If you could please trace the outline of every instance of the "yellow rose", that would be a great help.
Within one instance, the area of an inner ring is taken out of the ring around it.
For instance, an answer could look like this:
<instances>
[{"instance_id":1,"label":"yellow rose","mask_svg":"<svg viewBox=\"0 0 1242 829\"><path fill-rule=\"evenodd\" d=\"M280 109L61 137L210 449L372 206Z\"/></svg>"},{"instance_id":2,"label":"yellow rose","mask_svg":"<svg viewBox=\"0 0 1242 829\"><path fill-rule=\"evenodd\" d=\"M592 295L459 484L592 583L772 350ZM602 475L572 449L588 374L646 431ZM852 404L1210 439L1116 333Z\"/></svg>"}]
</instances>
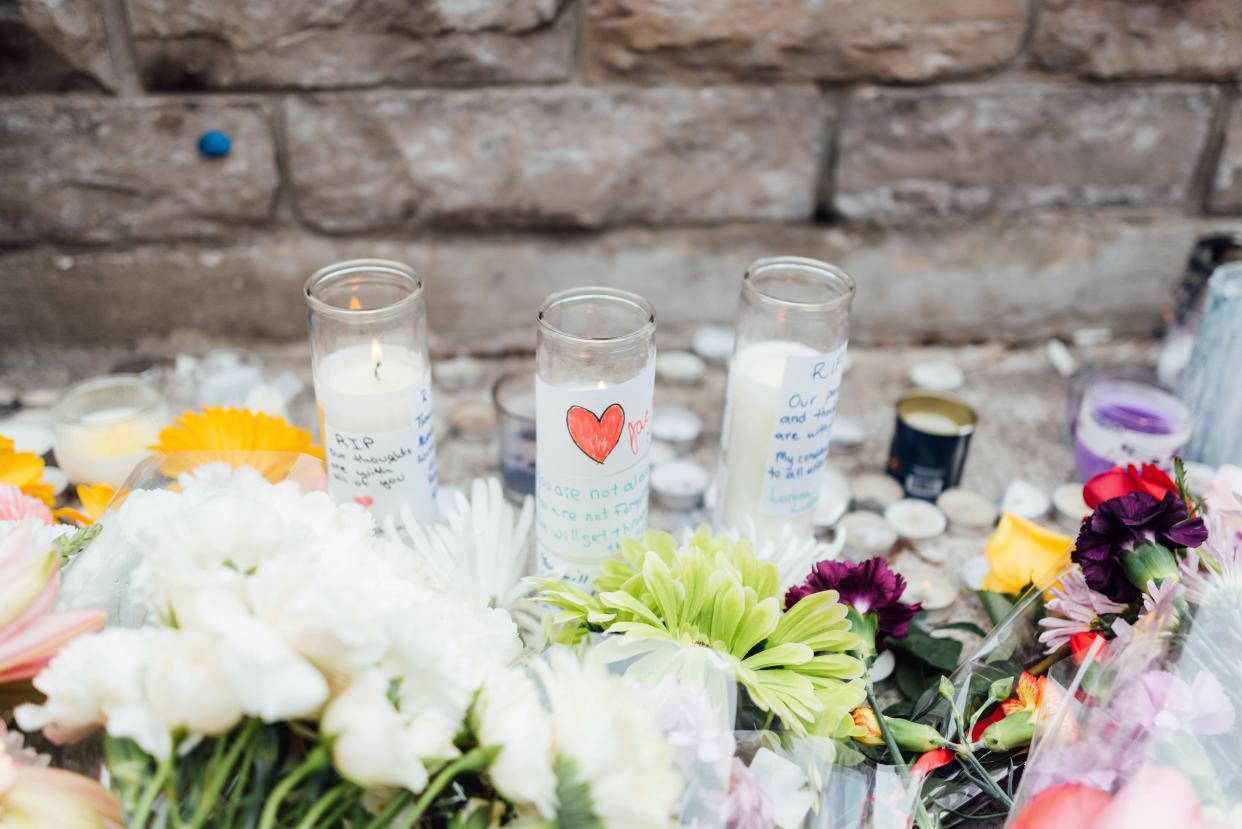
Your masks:
<instances>
[{"instance_id":1,"label":"yellow rose","mask_svg":"<svg viewBox=\"0 0 1242 829\"><path fill-rule=\"evenodd\" d=\"M1069 565L1073 543L1072 539L1009 513L1004 513L985 547L984 553L992 567L982 583L983 590L1016 595L1020 594L1027 585L1033 583L1043 589Z\"/></svg>"}]
</instances>

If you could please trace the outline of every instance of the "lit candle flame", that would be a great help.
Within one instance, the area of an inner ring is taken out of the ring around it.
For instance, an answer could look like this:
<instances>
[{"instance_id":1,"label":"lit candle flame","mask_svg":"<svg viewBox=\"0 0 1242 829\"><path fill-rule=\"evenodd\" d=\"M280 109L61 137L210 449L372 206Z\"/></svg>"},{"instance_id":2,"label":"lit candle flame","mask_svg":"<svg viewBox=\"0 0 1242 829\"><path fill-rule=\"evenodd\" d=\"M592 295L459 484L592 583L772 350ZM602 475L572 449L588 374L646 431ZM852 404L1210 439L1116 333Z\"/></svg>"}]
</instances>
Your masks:
<instances>
[{"instance_id":1,"label":"lit candle flame","mask_svg":"<svg viewBox=\"0 0 1242 829\"><path fill-rule=\"evenodd\" d=\"M355 295L349 299L348 308L351 310L361 310L363 306L359 299Z\"/></svg>"},{"instance_id":2,"label":"lit candle flame","mask_svg":"<svg viewBox=\"0 0 1242 829\"><path fill-rule=\"evenodd\" d=\"M596 385L597 390L602 390L607 387L605 381L601 380Z\"/></svg>"},{"instance_id":3,"label":"lit candle flame","mask_svg":"<svg viewBox=\"0 0 1242 829\"><path fill-rule=\"evenodd\" d=\"M383 355L383 350L378 338L372 338L371 355L374 366L374 376L377 381L379 380L379 371Z\"/></svg>"}]
</instances>

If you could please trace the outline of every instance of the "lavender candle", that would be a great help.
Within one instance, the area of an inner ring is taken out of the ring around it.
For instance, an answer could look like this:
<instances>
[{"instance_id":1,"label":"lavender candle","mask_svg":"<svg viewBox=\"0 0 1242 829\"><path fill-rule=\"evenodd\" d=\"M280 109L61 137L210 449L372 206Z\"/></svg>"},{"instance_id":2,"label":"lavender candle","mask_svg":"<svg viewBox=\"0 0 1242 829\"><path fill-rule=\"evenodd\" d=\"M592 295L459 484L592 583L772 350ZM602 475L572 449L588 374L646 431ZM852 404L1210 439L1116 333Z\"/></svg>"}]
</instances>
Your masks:
<instances>
[{"instance_id":1,"label":"lavender candle","mask_svg":"<svg viewBox=\"0 0 1242 829\"><path fill-rule=\"evenodd\" d=\"M1157 386L1130 380L1102 379L1090 386L1084 394L1076 425L1075 442L1075 458L1080 477L1085 481L1117 465L1149 463L1170 470L1174 455L1179 453L1190 437L1191 419L1189 410L1178 398Z\"/></svg>"}]
</instances>

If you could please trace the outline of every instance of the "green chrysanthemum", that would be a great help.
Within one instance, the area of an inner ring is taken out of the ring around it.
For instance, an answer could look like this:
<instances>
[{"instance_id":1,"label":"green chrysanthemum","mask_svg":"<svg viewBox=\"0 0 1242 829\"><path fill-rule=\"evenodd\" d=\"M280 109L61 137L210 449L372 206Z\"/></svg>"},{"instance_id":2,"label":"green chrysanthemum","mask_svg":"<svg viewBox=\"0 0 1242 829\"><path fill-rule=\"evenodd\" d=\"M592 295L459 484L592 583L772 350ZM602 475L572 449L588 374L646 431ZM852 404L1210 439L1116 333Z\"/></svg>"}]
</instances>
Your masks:
<instances>
[{"instance_id":1,"label":"green chrysanthemum","mask_svg":"<svg viewBox=\"0 0 1242 829\"><path fill-rule=\"evenodd\" d=\"M809 596L783 612L777 566L756 559L749 543L713 535L703 526L683 546L667 533L649 532L643 540L626 539L618 559L605 562L595 597L553 580L541 580L542 601L562 609L556 622L581 631L598 631L633 638L666 640L712 648L729 664L735 677L760 709L772 712L791 732L839 736L849 733L851 710L863 702L862 662L846 653L859 645L835 590Z\"/></svg>"}]
</instances>

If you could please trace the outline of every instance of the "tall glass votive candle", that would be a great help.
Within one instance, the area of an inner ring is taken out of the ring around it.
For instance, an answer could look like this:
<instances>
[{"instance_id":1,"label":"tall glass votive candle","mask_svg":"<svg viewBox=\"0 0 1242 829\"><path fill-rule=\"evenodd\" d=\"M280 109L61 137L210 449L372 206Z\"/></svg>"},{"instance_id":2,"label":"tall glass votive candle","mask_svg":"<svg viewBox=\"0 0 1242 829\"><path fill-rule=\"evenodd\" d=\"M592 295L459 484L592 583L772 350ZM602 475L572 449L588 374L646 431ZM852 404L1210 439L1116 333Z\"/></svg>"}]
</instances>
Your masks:
<instances>
[{"instance_id":1,"label":"tall glass votive candle","mask_svg":"<svg viewBox=\"0 0 1242 829\"><path fill-rule=\"evenodd\" d=\"M848 337L848 318L856 284L843 270L824 262L796 257L759 259L743 275L735 348L730 364L722 437L719 519L722 526L743 528L752 523L759 540L778 536L787 526L804 535L813 534L813 515L828 457L829 436L835 415Z\"/></svg>"},{"instance_id":2,"label":"tall glass votive candle","mask_svg":"<svg viewBox=\"0 0 1242 829\"><path fill-rule=\"evenodd\" d=\"M497 416L496 420L499 451L499 469L503 491L507 499L518 504L535 493L536 459L535 383L533 373L528 371L503 375L494 385L492 393Z\"/></svg>"},{"instance_id":3,"label":"tall glass votive candle","mask_svg":"<svg viewBox=\"0 0 1242 829\"><path fill-rule=\"evenodd\" d=\"M1187 447L1188 458L1214 466L1227 464L1242 465L1242 367L1242 284L1242 262L1230 262L1216 268L1209 281L1202 319L1195 339L1192 353L1180 386L1182 397L1190 404L1194 418L1194 433Z\"/></svg>"},{"instance_id":4,"label":"tall glass votive candle","mask_svg":"<svg viewBox=\"0 0 1242 829\"><path fill-rule=\"evenodd\" d=\"M336 502L353 502L371 510L377 522L398 514L406 505L420 523L435 521L437 476L426 311L421 282L409 266L385 260L353 260L326 267L312 275L305 284L315 391L328 469L329 491Z\"/></svg>"},{"instance_id":5,"label":"tall glass votive candle","mask_svg":"<svg viewBox=\"0 0 1242 829\"><path fill-rule=\"evenodd\" d=\"M551 295L539 309L536 360L536 510L539 573L561 573L564 580L586 587L598 574L601 561L617 552L624 538L643 534L647 523L652 410L655 370L655 316L652 306L636 293L604 288L580 288Z\"/></svg>"},{"instance_id":6,"label":"tall glass votive candle","mask_svg":"<svg viewBox=\"0 0 1242 829\"><path fill-rule=\"evenodd\" d=\"M160 430L168 423L169 418L164 396L153 384L136 375L118 374L88 380L67 389L51 410L56 460L70 481L76 484L102 483L116 487L121 485L139 463L152 453L148 447L157 442Z\"/></svg>"}]
</instances>

